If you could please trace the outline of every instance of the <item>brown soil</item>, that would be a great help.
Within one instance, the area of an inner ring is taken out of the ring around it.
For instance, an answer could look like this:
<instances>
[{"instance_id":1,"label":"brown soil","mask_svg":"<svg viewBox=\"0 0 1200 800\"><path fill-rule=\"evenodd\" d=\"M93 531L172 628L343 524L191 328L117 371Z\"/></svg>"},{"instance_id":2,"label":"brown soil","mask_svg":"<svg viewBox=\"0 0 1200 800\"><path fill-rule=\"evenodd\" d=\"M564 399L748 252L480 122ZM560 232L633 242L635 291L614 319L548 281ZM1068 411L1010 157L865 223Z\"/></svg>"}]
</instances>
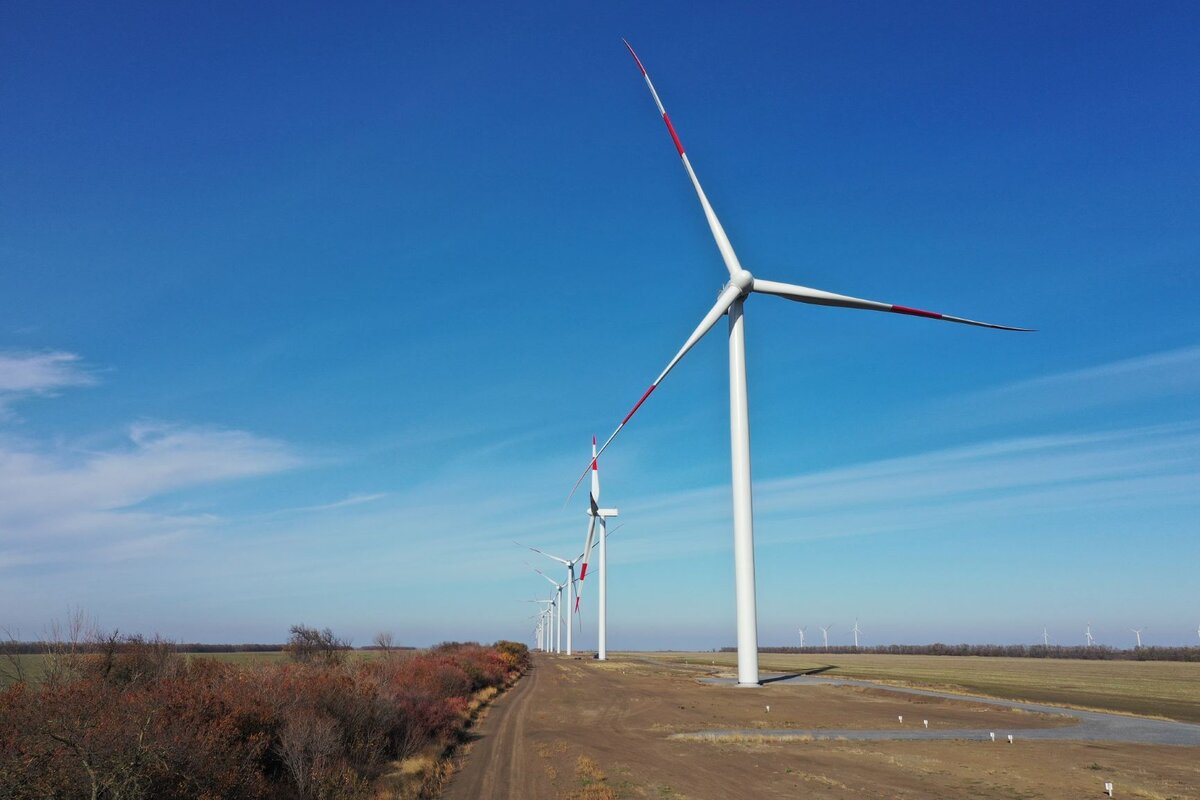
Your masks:
<instances>
[{"instance_id":1,"label":"brown soil","mask_svg":"<svg viewBox=\"0 0 1200 800\"><path fill-rule=\"evenodd\" d=\"M850 687L769 685L755 690L700 684L696 670L626 659L604 662L541 655L528 675L495 705L480 729L465 764L444 795L449 800L505 798L536 800L609 800L620 798L996 798L1102 797L1104 781L1114 781L1116 797L1200 798L1200 748L1080 742L1019 742L1015 745L970 741L887 742L743 740L708 742L667 738L672 733L716 728L889 729L919 726L928 718L931 728L995 728L1006 731L1071 724L1060 717L1006 710L975 703L905 696L883 690Z\"/></svg>"}]
</instances>

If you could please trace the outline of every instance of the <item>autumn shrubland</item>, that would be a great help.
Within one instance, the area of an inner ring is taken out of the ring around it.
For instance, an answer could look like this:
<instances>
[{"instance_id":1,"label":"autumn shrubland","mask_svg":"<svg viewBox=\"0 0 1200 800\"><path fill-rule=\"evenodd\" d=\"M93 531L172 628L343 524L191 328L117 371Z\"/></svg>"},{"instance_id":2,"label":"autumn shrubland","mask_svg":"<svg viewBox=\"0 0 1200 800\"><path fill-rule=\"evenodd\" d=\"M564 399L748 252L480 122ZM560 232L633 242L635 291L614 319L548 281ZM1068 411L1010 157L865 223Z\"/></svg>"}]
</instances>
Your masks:
<instances>
[{"instance_id":1,"label":"autumn shrubland","mask_svg":"<svg viewBox=\"0 0 1200 800\"><path fill-rule=\"evenodd\" d=\"M447 643L419 653L388 654L372 659L345 658L346 648L332 647L305 654L294 650L286 662L242 664L182 656L169 641L112 635L97 645L56 654L40 679L18 681L0 693L0 800L43 798L125 800L191 798L241 798L254 799L420 797L437 783L445 756L461 738L480 704L517 678L528 664L528 650L519 643L499 642L494 645Z\"/></svg>"}]
</instances>

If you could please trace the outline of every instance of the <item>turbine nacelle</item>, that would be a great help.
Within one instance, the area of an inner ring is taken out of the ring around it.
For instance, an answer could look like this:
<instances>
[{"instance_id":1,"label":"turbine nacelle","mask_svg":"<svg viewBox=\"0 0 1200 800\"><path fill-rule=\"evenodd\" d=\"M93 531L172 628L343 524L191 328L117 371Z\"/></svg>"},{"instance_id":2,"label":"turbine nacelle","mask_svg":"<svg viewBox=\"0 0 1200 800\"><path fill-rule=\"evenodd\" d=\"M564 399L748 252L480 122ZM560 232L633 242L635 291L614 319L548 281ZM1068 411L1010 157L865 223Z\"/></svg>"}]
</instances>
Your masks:
<instances>
[{"instance_id":1,"label":"turbine nacelle","mask_svg":"<svg viewBox=\"0 0 1200 800\"><path fill-rule=\"evenodd\" d=\"M737 287L740 291L740 296L745 297L749 295L753 288L754 281L754 277L748 270L740 269L732 274L728 285Z\"/></svg>"}]
</instances>

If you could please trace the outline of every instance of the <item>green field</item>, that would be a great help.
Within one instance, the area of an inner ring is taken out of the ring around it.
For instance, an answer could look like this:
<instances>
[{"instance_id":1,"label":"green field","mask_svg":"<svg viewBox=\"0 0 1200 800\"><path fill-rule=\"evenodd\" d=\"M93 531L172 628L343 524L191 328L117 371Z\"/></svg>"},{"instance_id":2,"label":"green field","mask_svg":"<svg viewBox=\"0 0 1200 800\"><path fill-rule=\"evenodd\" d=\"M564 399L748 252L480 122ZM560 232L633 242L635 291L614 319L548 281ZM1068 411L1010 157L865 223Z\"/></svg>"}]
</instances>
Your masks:
<instances>
[{"instance_id":1,"label":"green field","mask_svg":"<svg viewBox=\"0 0 1200 800\"><path fill-rule=\"evenodd\" d=\"M825 674L831 677L861 678L899 685L1150 716L1200 723L1200 663L1190 662L1070 660L978 657L834 654L760 654L760 669L772 672L793 672L829 668ZM736 653L642 653L664 661L717 666L731 670L736 664Z\"/></svg>"}]
</instances>

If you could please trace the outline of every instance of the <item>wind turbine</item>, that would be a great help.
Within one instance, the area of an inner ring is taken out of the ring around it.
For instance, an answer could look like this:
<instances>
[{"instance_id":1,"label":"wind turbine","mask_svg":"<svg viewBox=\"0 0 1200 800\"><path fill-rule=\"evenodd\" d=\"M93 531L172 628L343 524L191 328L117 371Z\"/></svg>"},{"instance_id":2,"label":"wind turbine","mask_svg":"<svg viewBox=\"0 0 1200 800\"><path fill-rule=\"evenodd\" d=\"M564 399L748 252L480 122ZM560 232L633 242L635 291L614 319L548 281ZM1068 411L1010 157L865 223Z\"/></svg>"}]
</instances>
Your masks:
<instances>
[{"instance_id":1,"label":"wind turbine","mask_svg":"<svg viewBox=\"0 0 1200 800\"><path fill-rule=\"evenodd\" d=\"M857 618L856 618L854 626L851 630L854 636L854 646L857 651L859 644L859 636L861 632L858 622Z\"/></svg>"},{"instance_id":2,"label":"wind turbine","mask_svg":"<svg viewBox=\"0 0 1200 800\"><path fill-rule=\"evenodd\" d=\"M529 600L528 602L547 605L539 613L539 618L537 631L538 649L545 651L549 651L549 613L554 604L554 600Z\"/></svg>"},{"instance_id":3,"label":"wind turbine","mask_svg":"<svg viewBox=\"0 0 1200 800\"><path fill-rule=\"evenodd\" d=\"M543 572L535 567L530 567L556 587L556 595L554 601L556 612L556 616L557 642L553 649L557 652L561 654L562 634L562 615L561 613L563 588L568 585L566 581L562 583L555 581Z\"/></svg>"},{"instance_id":4,"label":"wind turbine","mask_svg":"<svg viewBox=\"0 0 1200 800\"><path fill-rule=\"evenodd\" d=\"M574 559L568 560L545 552L534 547L526 546L514 541L518 546L523 547L565 565L567 569L568 607L572 606L571 595L575 588L575 566L583 557L582 553ZM568 611L567 626L567 655L572 655L572 628L570 615Z\"/></svg>"},{"instance_id":5,"label":"wind turbine","mask_svg":"<svg viewBox=\"0 0 1200 800\"><path fill-rule=\"evenodd\" d=\"M827 651L829 647L828 640L828 632L832 626L832 624L826 626L817 626L822 630L823 643L824 649Z\"/></svg>"},{"instance_id":6,"label":"wind turbine","mask_svg":"<svg viewBox=\"0 0 1200 800\"><path fill-rule=\"evenodd\" d=\"M1044 626L1043 633L1043 639L1044 647L1048 648L1049 644L1048 635L1048 631Z\"/></svg>"},{"instance_id":7,"label":"wind turbine","mask_svg":"<svg viewBox=\"0 0 1200 800\"><path fill-rule=\"evenodd\" d=\"M1142 645L1141 638L1141 633L1143 632L1144 628L1142 629L1129 629L1135 633L1136 639L1136 649L1141 649Z\"/></svg>"},{"instance_id":8,"label":"wind turbine","mask_svg":"<svg viewBox=\"0 0 1200 800\"><path fill-rule=\"evenodd\" d=\"M1086 646L1090 647L1094 645L1095 640L1091 632L1090 622L1086 625L1085 636Z\"/></svg>"},{"instance_id":9,"label":"wind turbine","mask_svg":"<svg viewBox=\"0 0 1200 800\"><path fill-rule=\"evenodd\" d=\"M800 643L800 647L802 650L805 646L805 637L806 627L801 627L798 629L799 635Z\"/></svg>"},{"instance_id":10,"label":"wind turbine","mask_svg":"<svg viewBox=\"0 0 1200 800\"><path fill-rule=\"evenodd\" d=\"M597 660L607 660L606 634L607 630L606 607L607 583L607 519L620 515L617 508L599 508L600 488L596 439L593 434L592 441L591 481L588 514L589 519L584 554L579 581L579 592L581 593L588 569L597 520L600 528L599 543L598 637ZM578 611L580 598L577 592L574 610Z\"/></svg>"},{"instance_id":11,"label":"wind turbine","mask_svg":"<svg viewBox=\"0 0 1200 800\"><path fill-rule=\"evenodd\" d=\"M759 685L759 678L749 427L743 310L744 301L753 293L767 294L802 303L894 313L1004 330L1025 330L936 313L894 304L867 300L803 286L759 279L743 267L704 192L676 131L642 63L629 44L625 42L647 85L695 191L730 278L717 300L679 350L632 408L598 451L601 455L650 395L694 345L726 314L729 320L729 369L734 557L739 685ZM576 488L586 475L586 470L576 483Z\"/></svg>"}]
</instances>

